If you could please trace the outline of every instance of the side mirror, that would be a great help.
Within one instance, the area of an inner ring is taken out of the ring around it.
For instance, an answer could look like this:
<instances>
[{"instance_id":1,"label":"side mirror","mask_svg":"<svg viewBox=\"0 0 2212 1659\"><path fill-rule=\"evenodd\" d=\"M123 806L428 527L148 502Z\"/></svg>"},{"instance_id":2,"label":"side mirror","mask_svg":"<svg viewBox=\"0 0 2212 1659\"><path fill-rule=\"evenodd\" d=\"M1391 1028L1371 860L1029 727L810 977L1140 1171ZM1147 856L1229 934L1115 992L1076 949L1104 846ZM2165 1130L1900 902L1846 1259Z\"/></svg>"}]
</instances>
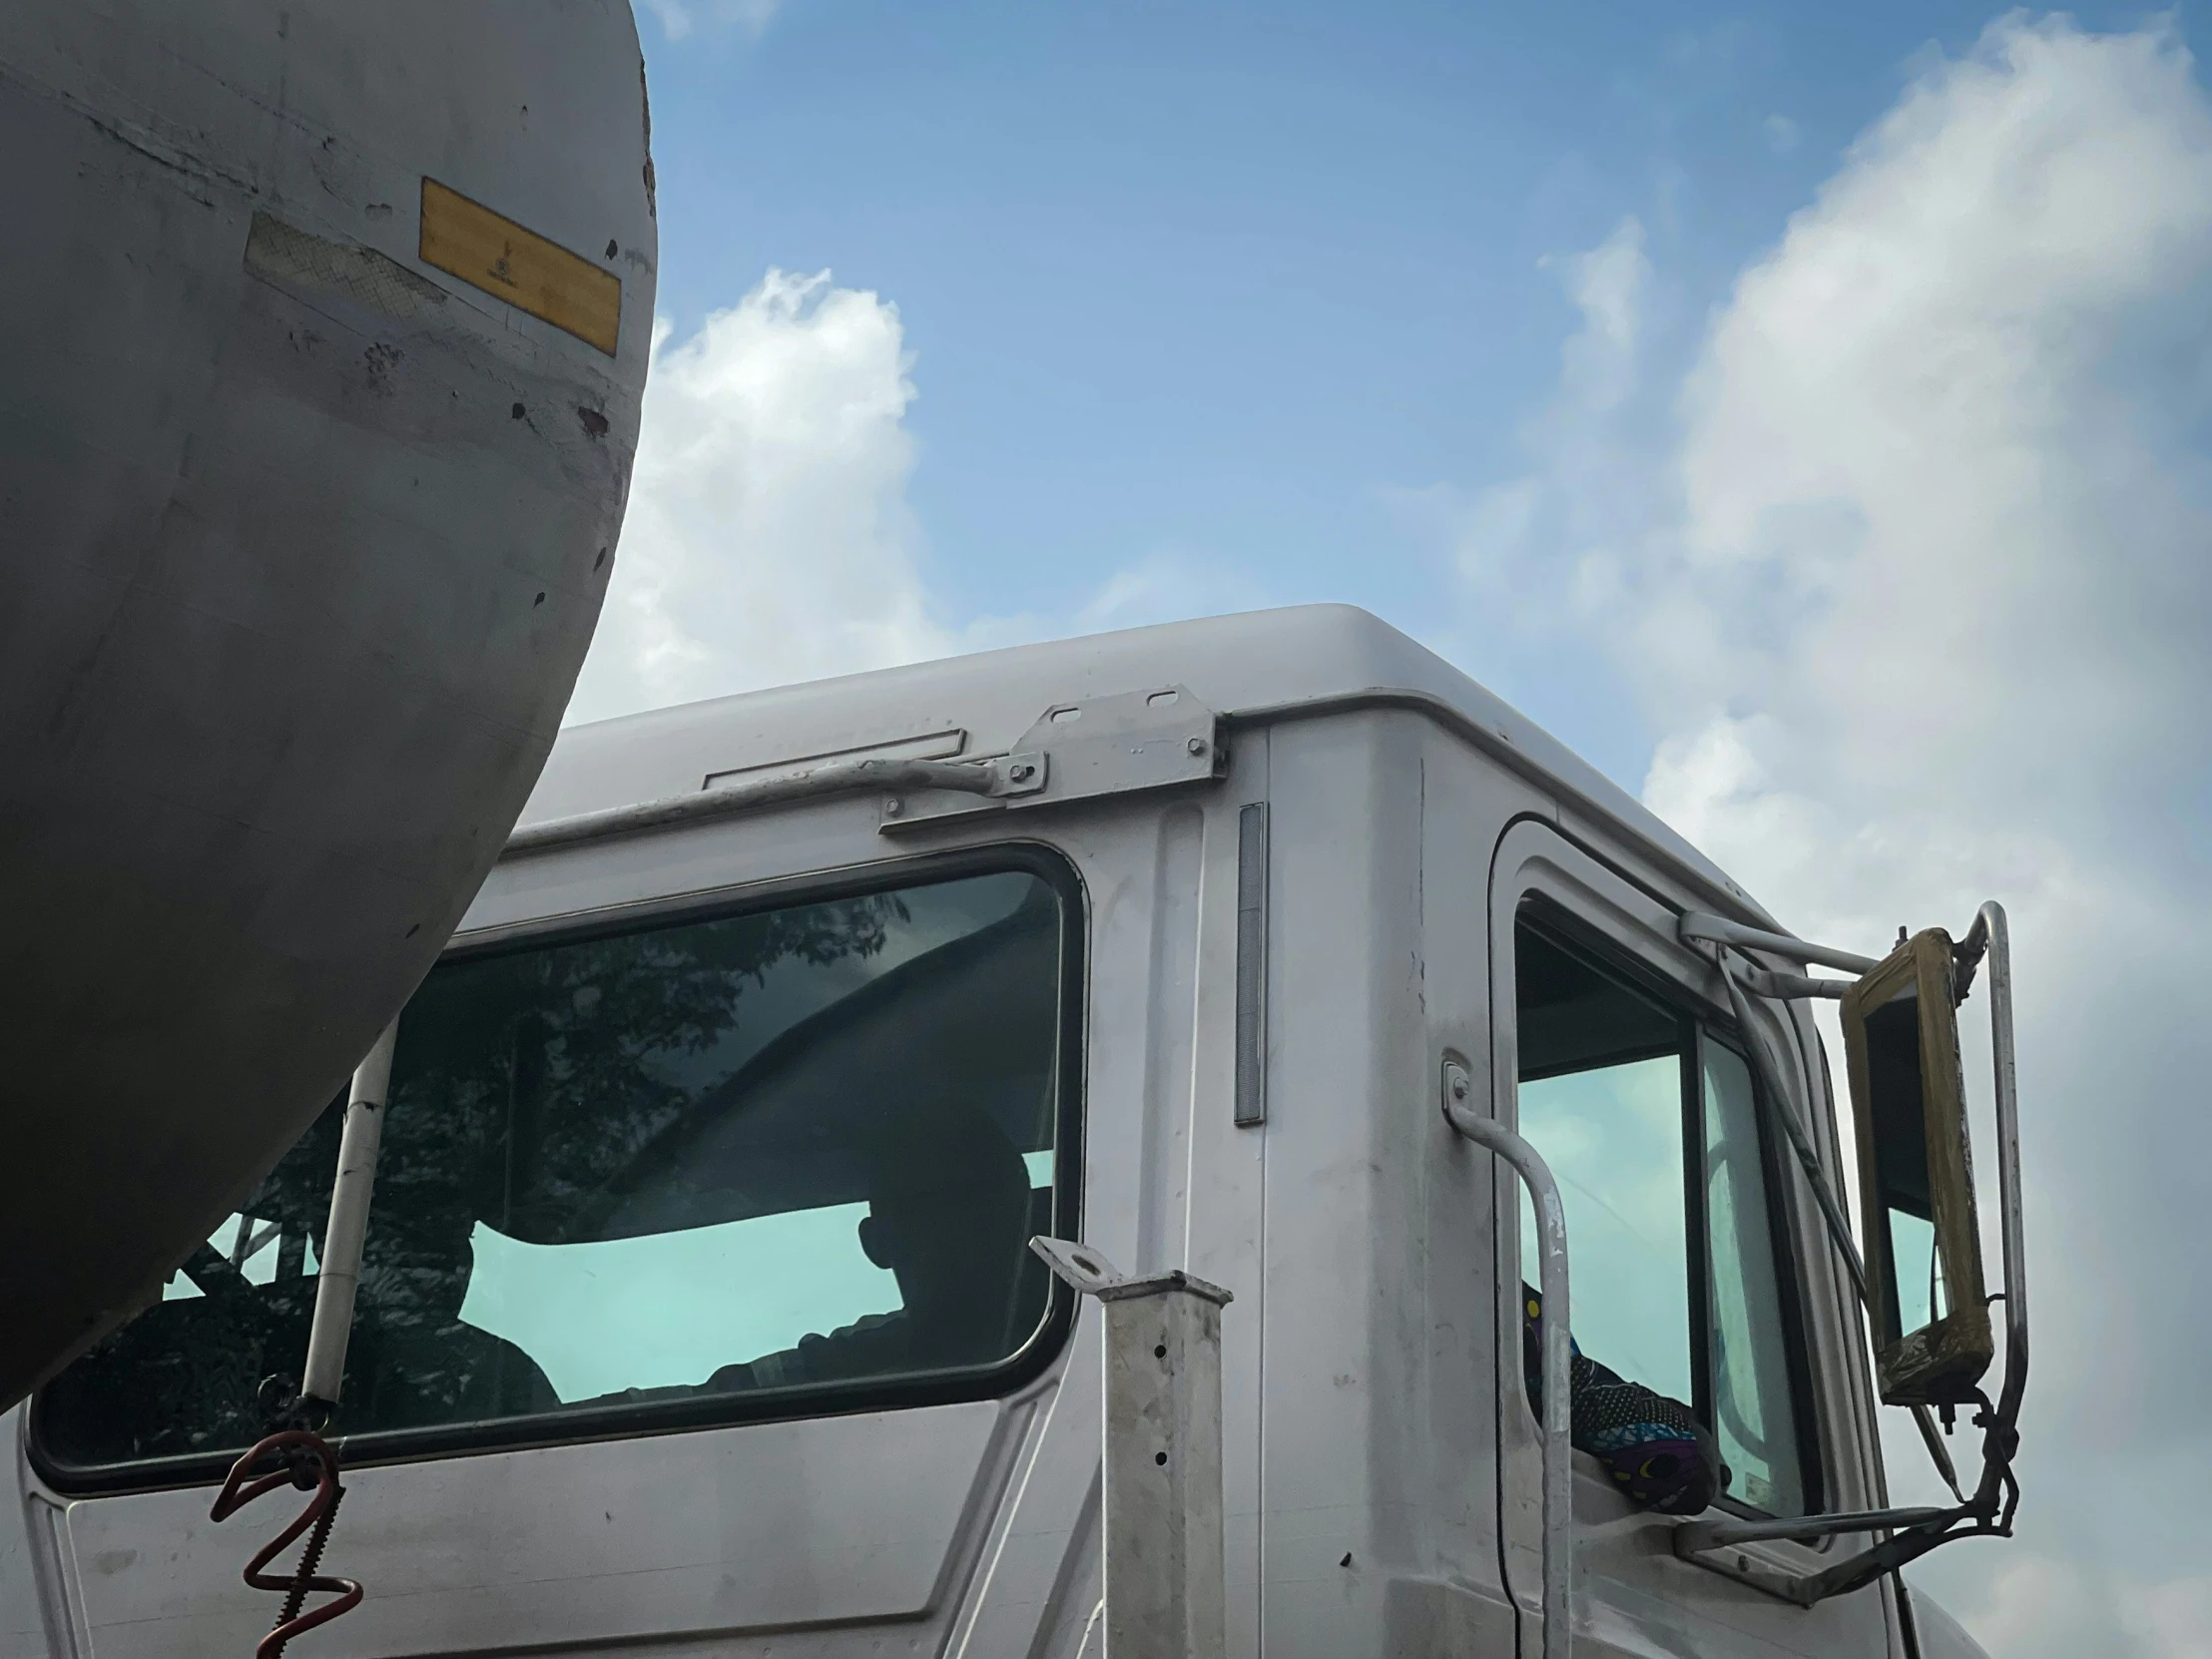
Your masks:
<instances>
[{"instance_id":1,"label":"side mirror","mask_svg":"<svg viewBox=\"0 0 2212 1659\"><path fill-rule=\"evenodd\" d=\"M1857 1124L1867 1274L1881 1398L1895 1406L1968 1403L1994 1353L1982 1267L1957 1034L1953 942L1942 929L1929 929L1904 942L1844 993L1841 1010L1851 1093Z\"/></svg>"}]
</instances>

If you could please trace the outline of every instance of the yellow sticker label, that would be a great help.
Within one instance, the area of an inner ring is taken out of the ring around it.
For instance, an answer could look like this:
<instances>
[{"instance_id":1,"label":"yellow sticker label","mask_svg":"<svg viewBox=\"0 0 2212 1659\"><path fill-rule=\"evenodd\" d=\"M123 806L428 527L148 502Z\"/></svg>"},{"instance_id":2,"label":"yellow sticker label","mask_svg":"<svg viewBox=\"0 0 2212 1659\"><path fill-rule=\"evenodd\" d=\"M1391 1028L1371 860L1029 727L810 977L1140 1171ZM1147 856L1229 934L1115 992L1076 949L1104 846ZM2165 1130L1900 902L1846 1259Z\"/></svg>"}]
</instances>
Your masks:
<instances>
[{"instance_id":1,"label":"yellow sticker label","mask_svg":"<svg viewBox=\"0 0 2212 1659\"><path fill-rule=\"evenodd\" d=\"M612 357L617 348L621 308L621 279L588 261L425 176L421 189L419 256L423 262L572 334Z\"/></svg>"}]
</instances>

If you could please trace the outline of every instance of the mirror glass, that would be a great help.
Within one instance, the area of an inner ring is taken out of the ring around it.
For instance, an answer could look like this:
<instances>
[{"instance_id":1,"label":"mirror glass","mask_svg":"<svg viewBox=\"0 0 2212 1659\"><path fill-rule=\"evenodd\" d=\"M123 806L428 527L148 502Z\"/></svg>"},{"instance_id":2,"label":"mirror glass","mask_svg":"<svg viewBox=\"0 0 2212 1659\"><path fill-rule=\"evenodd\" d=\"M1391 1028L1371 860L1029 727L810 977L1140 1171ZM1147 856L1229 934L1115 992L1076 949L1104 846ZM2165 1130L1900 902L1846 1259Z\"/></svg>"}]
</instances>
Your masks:
<instances>
[{"instance_id":1,"label":"mirror glass","mask_svg":"<svg viewBox=\"0 0 2212 1659\"><path fill-rule=\"evenodd\" d=\"M1907 1331L1922 1329L1946 1316L1947 1310L1942 1296L1939 1254L1936 1247L1935 1225L1930 1218L1901 1209L1893 1203L1888 1208L1890 1244L1900 1326Z\"/></svg>"},{"instance_id":2,"label":"mirror glass","mask_svg":"<svg viewBox=\"0 0 2212 1659\"><path fill-rule=\"evenodd\" d=\"M1886 1312L1894 1316L1883 1336L1891 1343L1939 1319L1936 1289L1939 1274L1929 1160L1918 985L1910 982L1865 1018L1874 1165L1871 1176L1888 1235L1891 1284Z\"/></svg>"}]
</instances>

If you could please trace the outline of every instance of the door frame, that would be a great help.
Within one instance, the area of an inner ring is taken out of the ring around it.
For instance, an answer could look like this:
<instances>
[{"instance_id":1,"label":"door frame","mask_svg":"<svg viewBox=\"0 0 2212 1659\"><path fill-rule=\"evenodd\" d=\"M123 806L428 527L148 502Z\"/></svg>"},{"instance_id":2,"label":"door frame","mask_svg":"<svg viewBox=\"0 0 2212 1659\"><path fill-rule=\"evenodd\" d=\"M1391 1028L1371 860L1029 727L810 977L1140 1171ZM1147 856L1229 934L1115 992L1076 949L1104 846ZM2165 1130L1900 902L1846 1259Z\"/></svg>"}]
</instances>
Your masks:
<instances>
[{"instance_id":1,"label":"door frame","mask_svg":"<svg viewBox=\"0 0 2212 1659\"><path fill-rule=\"evenodd\" d=\"M1640 1651L1686 1638L1716 1658L1821 1651L1843 1659L1898 1651L1899 1638L1887 1583L1876 1594L1839 1598L1808 1611L1781 1601L1721 1571L1675 1559L1669 1538L1678 1518L1634 1508L1599 1471L1595 1458L1576 1452L1574 1487L1577 1635L1603 1653ZM1675 923L1691 903L1670 897L1545 819L1530 816L1506 824L1493 850L1488 891L1489 1039L1486 1056L1490 1110L1499 1123L1518 1130L1515 928L1523 903L1534 896L1562 913L1608 958L1664 986L1680 1011L1724 1034L1737 1031L1715 963L1679 941ZM1540 1641L1540 1434L1521 1378L1519 1200L1513 1175L1500 1164L1493 1199L1494 1306L1492 1403L1497 1435L1499 1557L1520 1622L1520 1651L1532 1655ZM1810 1377L1801 1433L1810 1434L1828 1508L1863 1487L1856 1465L1873 1436L1860 1391L1846 1376L1824 1376L1856 1334L1831 1330L1833 1266L1809 1253L1803 1183L1780 1181L1772 1158L1766 1164L1771 1208L1788 1247L1778 1268L1793 1278L1801 1361ZM1828 1539L1817 1545L1781 1541L1743 1547L1760 1567L1790 1575L1819 1570L1838 1545ZM1758 1032L1791 1068L1811 1077L1797 1024L1757 1002Z\"/></svg>"}]
</instances>

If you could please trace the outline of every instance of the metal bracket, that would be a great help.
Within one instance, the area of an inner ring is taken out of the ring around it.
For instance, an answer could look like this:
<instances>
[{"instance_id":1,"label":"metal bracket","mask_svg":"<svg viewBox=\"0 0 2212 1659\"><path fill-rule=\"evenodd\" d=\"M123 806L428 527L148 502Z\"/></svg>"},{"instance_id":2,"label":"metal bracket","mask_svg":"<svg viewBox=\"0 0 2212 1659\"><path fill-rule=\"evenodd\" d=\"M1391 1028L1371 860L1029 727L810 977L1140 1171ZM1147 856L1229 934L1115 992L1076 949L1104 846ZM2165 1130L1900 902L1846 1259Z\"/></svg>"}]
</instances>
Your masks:
<instances>
[{"instance_id":1,"label":"metal bracket","mask_svg":"<svg viewBox=\"0 0 2212 1659\"><path fill-rule=\"evenodd\" d=\"M975 795L887 793L882 802L879 827L884 832L984 812L1080 800L1213 781L1225 774L1227 757L1219 738L1219 717L1184 686L1169 686L1054 706L1043 713L1008 755L982 764L996 769L1004 785Z\"/></svg>"},{"instance_id":2,"label":"metal bracket","mask_svg":"<svg viewBox=\"0 0 2212 1659\"><path fill-rule=\"evenodd\" d=\"M1812 1605L1804 1599L1806 1579L1802 1574L1774 1564L1770 1559L1735 1546L1713 1546L1700 1550L1683 1545L1679 1526L1675 1534L1675 1552L1678 1558L1700 1568L1730 1578L1773 1597L1800 1606Z\"/></svg>"},{"instance_id":3,"label":"metal bracket","mask_svg":"<svg viewBox=\"0 0 2212 1659\"><path fill-rule=\"evenodd\" d=\"M882 795L879 810L879 830L894 830L915 819L950 816L962 810L981 810L1043 793L1050 775L1049 756L1042 750L1026 747L1003 756L960 764L960 771L973 776L975 782L953 782L947 768L926 776L884 778L883 786L893 792ZM922 792L924 800L917 804L909 792Z\"/></svg>"},{"instance_id":4,"label":"metal bracket","mask_svg":"<svg viewBox=\"0 0 2212 1659\"><path fill-rule=\"evenodd\" d=\"M1923 1506L1762 1520L1688 1520L1675 1527L1673 1550L1681 1558L1747 1543L1778 1540L1807 1541L1843 1533L1914 1526L1951 1518L1955 1510Z\"/></svg>"},{"instance_id":5,"label":"metal bracket","mask_svg":"<svg viewBox=\"0 0 2212 1659\"><path fill-rule=\"evenodd\" d=\"M1135 1278L1121 1276L1095 1249L1068 1241L1036 1236L1029 1246L1064 1283L1101 1301L1104 1317L1103 1515L1106 1653L1153 1659L1223 1659L1226 1645L1220 1319L1231 1293L1179 1270Z\"/></svg>"},{"instance_id":6,"label":"metal bracket","mask_svg":"<svg viewBox=\"0 0 2212 1659\"><path fill-rule=\"evenodd\" d=\"M1828 1592L1820 1574L1802 1574L1743 1551L1742 1546L1778 1541L1811 1542L1840 1534L1946 1524L1960 1517L1960 1510L1926 1507L1896 1509L1761 1520L1687 1520L1674 1527L1671 1543L1676 1558L1736 1579L1766 1593L1801 1606L1812 1606Z\"/></svg>"}]
</instances>

